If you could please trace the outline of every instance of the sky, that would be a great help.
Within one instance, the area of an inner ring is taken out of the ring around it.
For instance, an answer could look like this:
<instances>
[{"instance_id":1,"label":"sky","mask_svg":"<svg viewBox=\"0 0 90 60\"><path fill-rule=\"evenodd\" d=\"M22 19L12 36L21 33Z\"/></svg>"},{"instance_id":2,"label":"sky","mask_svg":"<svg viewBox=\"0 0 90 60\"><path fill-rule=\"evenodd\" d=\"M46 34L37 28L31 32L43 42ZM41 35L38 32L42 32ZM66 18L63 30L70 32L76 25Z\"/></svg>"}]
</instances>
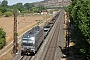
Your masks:
<instances>
[{"instance_id":1,"label":"sky","mask_svg":"<svg viewBox=\"0 0 90 60\"><path fill-rule=\"evenodd\" d=\"M26 3L30 3L34 2L45 1L43 0L6 0L8 1L8 5L12 5L17 3L21 3L25 4ZM1 1L3 0L0 0Z\"/></svg>"}]
</instances>

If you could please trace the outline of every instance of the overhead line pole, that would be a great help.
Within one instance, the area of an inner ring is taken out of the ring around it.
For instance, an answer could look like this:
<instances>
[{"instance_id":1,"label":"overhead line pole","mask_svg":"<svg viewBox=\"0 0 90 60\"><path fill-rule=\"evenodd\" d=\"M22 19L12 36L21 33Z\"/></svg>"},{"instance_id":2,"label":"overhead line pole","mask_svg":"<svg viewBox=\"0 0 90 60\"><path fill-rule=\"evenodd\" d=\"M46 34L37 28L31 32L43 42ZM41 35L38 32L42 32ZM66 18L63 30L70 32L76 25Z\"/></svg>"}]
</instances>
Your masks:
<instances>
[{"instance_id":1,"label":"overhead line pole","mask_svg":"<svg viewBox=\"0 0 90 60\"><path fill-rule=\"evenodd\" d=\"M13 34L14 32L13 37L14 41L13 42L13 53L16 54L18 50L17 47L18 47L17 38L17 19L16 12L14 12L14 27Z\"/></svg>"}]
</instances>

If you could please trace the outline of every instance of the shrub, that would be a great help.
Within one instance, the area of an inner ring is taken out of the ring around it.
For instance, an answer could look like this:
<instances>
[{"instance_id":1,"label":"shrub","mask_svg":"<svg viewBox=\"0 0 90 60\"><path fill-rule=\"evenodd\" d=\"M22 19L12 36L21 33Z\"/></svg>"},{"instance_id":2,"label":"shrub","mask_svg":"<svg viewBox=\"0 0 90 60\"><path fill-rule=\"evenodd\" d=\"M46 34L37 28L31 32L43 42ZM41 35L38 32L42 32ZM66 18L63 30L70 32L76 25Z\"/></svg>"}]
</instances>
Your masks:
<instances>
[{"instance_id":1,"label":"shrub","mask_svg":"<svg viewBox=\"0 0 90 60\"><path fill-rule=\"evenodd\" d=\"M12 16L12 12L5 12L4 15L6 17Z\"/></svg>"},{"instance_id":2,"label":"shrub","mask_svg":"<svg viewBox=\"0 0 90 60\"><path fill-rule=\"evenodd\" d=\"M4 7L0 7L0 11L3 13L4 13L8 10Z\"/></svg>"},{"instance_id":3,"label":"shrub","mask_svg":"<svg viewBox=\"0 0 90 60\"><path fill-rule=\"evenodd\" d=\"M0 16L2 16L2 12L0 10Z\"/></svg>"},{"instance_id":4,"label":"shrub","mask_svg":"<svg viewBox=\"0 0 90 60\"><path fill-rule=\"evenodd\" d=\"M53 10L48 11L51 13L49 14L53 14Z\"/></svg>"},{"instance_id":5,"label":"shrub","mask_svg":"<svg viewBox=\"0 0 90 60\"><path fill-rule=\"evenodd\" d=\"M0 28L0 49L4 47L2 46L5 46L6 42L5 36L6 38L6 33L4 32L2 28Z\"/></svg>"}]
</instances>

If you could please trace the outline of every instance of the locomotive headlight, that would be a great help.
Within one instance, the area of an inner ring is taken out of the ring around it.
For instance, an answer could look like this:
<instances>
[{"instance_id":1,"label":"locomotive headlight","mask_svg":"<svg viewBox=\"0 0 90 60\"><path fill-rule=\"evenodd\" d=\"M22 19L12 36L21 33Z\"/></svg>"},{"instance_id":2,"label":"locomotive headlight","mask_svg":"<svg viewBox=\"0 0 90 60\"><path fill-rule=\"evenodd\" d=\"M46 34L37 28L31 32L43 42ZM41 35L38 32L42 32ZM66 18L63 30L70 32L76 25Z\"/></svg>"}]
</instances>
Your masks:
<instances>
[{"instance_id":1,"label":"locomotive headlight","mask_svg":"<svg viewBox=\"0 0 90 60\"><path fill-rule=\"evenodd\" d=\"M33 37L31 37L31 40L35 40L35 38Z\"/></svg>"},{"instance_id":2,"label":"locomotive headlight","mask_svg":"<svg viewBox=\"0 0 90 60\"><path fill-rule=\"evenodd\" d=\"M31 41L34 45L35 41L35 37L31 37L30 40L31 40L30 43Z\"/></svg>"}]
</instances>

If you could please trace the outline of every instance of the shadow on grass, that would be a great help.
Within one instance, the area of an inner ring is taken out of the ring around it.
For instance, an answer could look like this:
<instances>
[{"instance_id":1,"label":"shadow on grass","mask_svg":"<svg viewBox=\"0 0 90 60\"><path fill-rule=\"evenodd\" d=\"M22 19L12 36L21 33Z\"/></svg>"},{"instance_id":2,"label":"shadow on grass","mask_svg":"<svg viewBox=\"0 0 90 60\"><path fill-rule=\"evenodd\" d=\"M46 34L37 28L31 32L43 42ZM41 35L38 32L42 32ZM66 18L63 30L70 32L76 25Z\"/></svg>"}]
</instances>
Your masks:
<instances>
[{"instance_id":1,"label":"shadow on grass","mask_svg":"<svg viewBox=\"0 0 90 60\"><path fill-rule=\"evenodd\" d=\"M66 41L66 45L63 49L60 45L59 47L63 55L62 58L66 58L66 60L85 60L83 55L80 51L79 45L77 45L77 40L74 38L76 38L74 34L71 32L70 31L69 37L70 37L67 43L67 39ZM75 44L72 44L73 43ZM70 45L71 44L73 45Z\"/></svg>"}]
</instances>

